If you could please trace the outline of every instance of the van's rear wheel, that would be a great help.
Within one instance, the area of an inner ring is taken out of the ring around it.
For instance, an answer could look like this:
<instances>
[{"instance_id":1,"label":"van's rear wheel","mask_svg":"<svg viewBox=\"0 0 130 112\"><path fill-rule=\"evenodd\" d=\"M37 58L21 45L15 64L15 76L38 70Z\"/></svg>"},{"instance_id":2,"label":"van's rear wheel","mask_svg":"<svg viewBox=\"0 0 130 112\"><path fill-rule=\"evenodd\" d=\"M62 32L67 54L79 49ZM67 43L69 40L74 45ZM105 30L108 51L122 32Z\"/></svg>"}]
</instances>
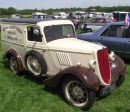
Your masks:
<instances>
[{"instance_id":1,"label":"van's rear wheel","mask_svg":"<svg viewBox=\"0 0 130 112\"><path fill-rule=\"evenodd\" d=\"M74 106L75 106L84 110L84 109L86 110L90 109L93 104L95 100L95 93L94 91L87 88L81 83L82 82L73 77L68 77L70 78L66 78L63 83L62 85L63 93L67 102Z\"/></svg>"},{"instance_id":2,"label":"van's rear wheel","mask_svg":"<svg viewBox=\"0 0 130 112\"><path fill-rule=\"evenodd\" d=\"M18 64L17 59L13 56L12 55L9 59L9 63L11 71L16 74L20 73L19 72Z\"/></svg>"}]
</instances>

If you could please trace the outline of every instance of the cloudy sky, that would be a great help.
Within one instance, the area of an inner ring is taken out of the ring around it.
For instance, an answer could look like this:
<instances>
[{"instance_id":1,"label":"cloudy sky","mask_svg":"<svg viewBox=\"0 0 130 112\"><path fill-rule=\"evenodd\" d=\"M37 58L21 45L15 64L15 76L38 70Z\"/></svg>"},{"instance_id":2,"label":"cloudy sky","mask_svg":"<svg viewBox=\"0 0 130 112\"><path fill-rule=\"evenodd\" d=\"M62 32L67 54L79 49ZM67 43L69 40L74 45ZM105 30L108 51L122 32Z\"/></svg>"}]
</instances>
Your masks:
<instances>
[{"instance_id":1,"label":"cloudy sky","mask_svg":"<svg viewBox=\"0 0 130 112\"><path fill-rule=\"evenodd\" d=\"M116 6L120 5L122 6L126 6L130 5L130 0L0 0L0 7L4 8L13 7L17 8L18 9L35 9L33 8L42 9L55 8L76 7L86 7L84 8L91 6L98 6L96 5L105 6Z\"/></svg>"}]
</instances>

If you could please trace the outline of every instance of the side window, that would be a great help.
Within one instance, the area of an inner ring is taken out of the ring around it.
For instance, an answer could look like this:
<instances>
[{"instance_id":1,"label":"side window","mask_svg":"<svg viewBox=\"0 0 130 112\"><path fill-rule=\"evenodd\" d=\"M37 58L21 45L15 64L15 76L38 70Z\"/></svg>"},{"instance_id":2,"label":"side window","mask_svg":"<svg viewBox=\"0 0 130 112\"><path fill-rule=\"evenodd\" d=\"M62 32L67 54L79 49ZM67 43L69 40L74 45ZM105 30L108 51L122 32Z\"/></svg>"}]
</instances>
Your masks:
<instances>
[{"instance_id":1,"label":"side window","mask_svg":"<svg viewBox=\"0 0 130 112\"><path fill-rule=\"evenodd\" d=\"M68 36L72 36L73 32L72 26L68 26L70 25L66 26L63 26L63 36L66 36L64 35Z\"/></svg>"},{"instance_id":2,"label":"side window","mask_svg":"<svg viewBox=\"0 0 130 112\"><path fill-rule=\"evenodd\" d=\"M28 41L31 41L42 42L42 38L39 28L34 26L28 26L27 29L28 37Z\"/></svg>"},{"instance_id":3,"label":"side window","mask_svg":"<svg viewBox=\"0 0 130 112\"><path fill-rule=\"evenodd\" d=\"M117 26L113 25L111 26L104 31L100 36L114 37L121 37L125 38L127 33L126 31L127 30L122 27L124 26L119 25L115 25Z\"/></svg>"}]
</instances>

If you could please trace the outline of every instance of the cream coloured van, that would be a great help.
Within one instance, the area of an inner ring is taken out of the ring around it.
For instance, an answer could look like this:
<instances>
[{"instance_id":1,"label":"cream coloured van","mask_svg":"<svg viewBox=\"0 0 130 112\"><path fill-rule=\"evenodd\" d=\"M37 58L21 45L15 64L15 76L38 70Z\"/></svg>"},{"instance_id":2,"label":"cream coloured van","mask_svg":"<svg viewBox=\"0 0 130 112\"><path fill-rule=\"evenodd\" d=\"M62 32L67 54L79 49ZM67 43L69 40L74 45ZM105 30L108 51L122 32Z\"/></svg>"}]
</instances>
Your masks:
<instances>
[{"instance_id":1,"label":"cream coloured van","mask_svg":"<svg viewBox=\"0 0 130 112\"><path fill-rule=\"evenodd\" d=\"M123 61L117 56L112 52L109 55L105 46L100 45L80 40L77 39L74 27L72 22L68 20L53 20L31 19L6 19L2 21L1 30L2 44L3 48L4 58L7 58L9 61L10 69L16 74L26 70L33 74L36 77L46 77L44 84L48 86L54 86L61 87L66 100L72 105L78 107L82 109L89 109L93 104L95 100L95 97L99 96L103 96L109 93L113 89L120 86L124 80L125 74L125 65Z\"/></svg>"}]
</instances>

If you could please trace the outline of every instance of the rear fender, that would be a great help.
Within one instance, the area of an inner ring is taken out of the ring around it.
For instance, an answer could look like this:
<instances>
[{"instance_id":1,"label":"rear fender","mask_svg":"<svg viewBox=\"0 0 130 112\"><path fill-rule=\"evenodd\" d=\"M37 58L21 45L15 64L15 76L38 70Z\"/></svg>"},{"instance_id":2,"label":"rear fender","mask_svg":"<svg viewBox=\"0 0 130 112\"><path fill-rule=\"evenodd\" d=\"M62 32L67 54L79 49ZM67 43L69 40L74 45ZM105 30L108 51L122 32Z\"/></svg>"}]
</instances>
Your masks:
<instances>
[{"instance_id":1,"label":"rear fender","mask_svg":"<svg viewBox=\"0 0 130 112\"><path fill-rule=\"evenodd\" d=\"M74 67L70 67L60 72L56 75L48 78L45 80L44 79L44 84L47 86L58 86L63 82L66 77L73 76L79 79L86 87L90 89L95 89L98 85L99 87L100 83L95 73L90 69L84 68L86 67L78 66L72 66Z\"/></svg>"},{"instance_id":2,"label":"rear fender","mask_svg":"<svg viewBox=\"0 0 130 112\"><path fill-rule=\"evenodd\" d=\"M10 58L12 56L16 58L18 64L19 70L19 71L23 71L24 69L24 68L20 54L18 54L18 52L14 49L12 48L8 50L4 56L4 60L6 58Z\"/></svg>"}]
</instances>

